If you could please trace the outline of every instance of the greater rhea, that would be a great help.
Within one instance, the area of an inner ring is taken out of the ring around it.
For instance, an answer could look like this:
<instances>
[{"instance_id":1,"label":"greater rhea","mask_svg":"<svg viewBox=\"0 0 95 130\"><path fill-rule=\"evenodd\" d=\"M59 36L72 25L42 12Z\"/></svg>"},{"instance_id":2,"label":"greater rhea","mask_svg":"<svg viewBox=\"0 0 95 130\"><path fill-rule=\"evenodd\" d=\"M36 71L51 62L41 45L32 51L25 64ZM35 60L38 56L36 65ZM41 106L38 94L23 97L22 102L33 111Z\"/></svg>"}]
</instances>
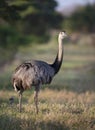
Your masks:
<instances>
[{"instance_id":1,"label":"greater rhea","mask_svg":"<svg viewBox=\"0 0 95 130\"><path fill-rule=\"evenodd\" d=\"M19 110L21 113L22 98L22 94L26 89L30 89L33 85L35 89L34 100L36 108L36 110L37 114L39 110L38 107L38 95L40 88L41 85L46 84L50 84L53 78L58 72L62 64L63 56L63 44L62 46L63 40L67 35L65 31L63 31L59 33L58 38L58 43L59 45L57 54L55 59L53 63L51 64L47 63L43 61L37 60L33 60L27 61L18 66L15 70L13 74L12 81L13 81L13 85L16 92L17 91L19 95Z\"/></svg>"}]
</instances>

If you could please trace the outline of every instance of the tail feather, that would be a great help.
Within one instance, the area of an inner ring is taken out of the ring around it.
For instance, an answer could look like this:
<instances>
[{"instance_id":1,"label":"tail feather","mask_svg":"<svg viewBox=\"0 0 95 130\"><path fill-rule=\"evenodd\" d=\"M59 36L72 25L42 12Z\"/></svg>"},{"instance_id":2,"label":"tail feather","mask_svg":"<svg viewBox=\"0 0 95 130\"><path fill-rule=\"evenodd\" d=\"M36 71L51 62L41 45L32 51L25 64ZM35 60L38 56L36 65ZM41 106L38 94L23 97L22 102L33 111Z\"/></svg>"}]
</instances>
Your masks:
<instances>
[{"instance_id":1,"label":"tail feather","mask_svg":"<svg viewBox=\"0 0 95 130\"><path fill-rule=\"evenodd\" d=\"M13 84L15 91L19 92L17 91L23 91L22 81L20 80L15 80L14 79Z\"/></svg>"}]
</instances>

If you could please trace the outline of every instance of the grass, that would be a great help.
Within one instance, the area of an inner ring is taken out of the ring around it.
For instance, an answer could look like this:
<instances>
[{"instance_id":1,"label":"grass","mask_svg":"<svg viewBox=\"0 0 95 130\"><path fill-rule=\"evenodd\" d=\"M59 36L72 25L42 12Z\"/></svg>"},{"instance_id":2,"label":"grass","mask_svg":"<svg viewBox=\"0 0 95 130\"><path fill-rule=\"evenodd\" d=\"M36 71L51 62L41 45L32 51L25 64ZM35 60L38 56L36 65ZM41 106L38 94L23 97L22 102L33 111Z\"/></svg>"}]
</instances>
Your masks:
<instances>
[{"instance_id":1,"label":"grass","mask_svg":"<svg viewBox=\"0 0 95 130\"><path fill-rule=\"evenodd\" d=\"M0 94L4 99L2 104L0 106L0 128L4 129L5 130L9 129L10 130L16 129L19 130L28 130L26 129L32 130L30 129L39 130L53 130L51 129L58 130L82 130L80 129L87 130L94 130L95 128L95 93L89 93L89 92L78 94L73 92L67 91L59 91L50 90L46 89L46 90L41 91L39 99L39 105L40 111L38 115L36 115L35 111L35 107L33 103L33 95L30 94L32 93L25 92L24 97L27 98L27 101L23 100L23 109L22 113L19 113L17 107L16 103L14 102L15 103L11 106L8 101L10 101L8 99L9 97L14 95L15 98L16 94L10 92L5 101L5 96L7 93L7 91L5 92L2 91ZM28 98L27 96L28 93Z\"/></svg>"},{"instance_id":2,"label":"grass","mask_svg":"<svg viewBox=\"0 0 95 130\"><path fill-rule=\"evenodd\" d=\"M45 44L41 45L35 44L27 46L26 48L20 47L18 52L14 61L10 66L6 65L4 69L0 75L0 130L55 130L95 130L95 49L94 47L89 45L71 44L65 44L64 47L64 60L60 71L54 78L51 84L52 85L46 85L42 87L39 96L39 108L40 110L38 116L35 111L35 107L33 99L33 91L31 90L26 91L23 95L23 102L22 113L18 113L18 96L16 92L12 89L11 80L11 74L15 67L23 61L27 59L39 59L52 63L52 59L54 59L56 55L57 47L57 41L56 43L54 39L51 39L50 43ZM14 98L14 103L11 105L9 100L10 96Z\"/></svg>"}]
</instances>

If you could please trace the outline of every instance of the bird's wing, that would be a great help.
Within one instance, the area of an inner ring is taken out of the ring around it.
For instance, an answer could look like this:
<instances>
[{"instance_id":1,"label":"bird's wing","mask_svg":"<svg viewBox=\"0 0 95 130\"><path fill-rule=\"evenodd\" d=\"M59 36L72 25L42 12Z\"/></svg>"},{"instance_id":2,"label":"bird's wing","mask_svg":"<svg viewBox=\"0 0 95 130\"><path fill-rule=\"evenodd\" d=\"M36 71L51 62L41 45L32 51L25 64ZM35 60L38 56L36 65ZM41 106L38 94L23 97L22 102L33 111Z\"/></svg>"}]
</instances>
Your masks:
<instances>
[{"instance_id":1,"label":"bird's wing","mask_svg":"<svg viewBox=\"0 0 95 130\"><path fill-rule=\"evenodd\" d=\"M39 84L43 84L50 83L54 75L54 71L52 67L47 63L42 61L30 61L26 62L17 67L14 74L14 77L16 77L20 79L28 85L32 84L34 85Z\"/></svg>"}]
</instances>

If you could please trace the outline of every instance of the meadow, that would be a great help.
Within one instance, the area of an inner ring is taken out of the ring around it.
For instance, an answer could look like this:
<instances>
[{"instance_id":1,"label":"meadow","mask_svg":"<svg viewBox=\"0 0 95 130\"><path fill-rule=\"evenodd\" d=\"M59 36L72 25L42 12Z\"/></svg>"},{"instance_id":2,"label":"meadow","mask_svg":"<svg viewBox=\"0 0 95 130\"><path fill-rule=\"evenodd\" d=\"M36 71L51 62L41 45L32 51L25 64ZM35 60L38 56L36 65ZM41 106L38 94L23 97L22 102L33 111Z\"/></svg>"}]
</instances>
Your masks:
<instances>
[{"instance_id":1,"label":"meadow","mask_svg":"<svg viewBox=\"0 0 95 130\"><path fill-rule=\"evenodd\" d=\"M8 64L1 70L0 79L0 130L95 130L95 46L88 44L84 44L85 42L86 41L82 40L80 45L80 40L77 44L69 43L65 43L64 46L64 58L62 66L60 71L54 78L51 84L42 86L39 96L39 108L40 110L38 116L35 111L35 107L33 99L33 87L32 90L27 90L23 95L23 108L21 113L19 113L18 108L18 97L17 93L13 90L11 83L11 76L13 71L15 67L23 61L27 59L39 59L52 63L56 55L57 50L58 46L57 42L57 38L53 38L48 42L50 43L42 44L31 44L25 47L21 46L18 51L18 52L15 57L15 60L10 64L12 65ZM10 100L9 102L10 97L14 97L14 101L13 104L10 104Z\"/></svg>"}]
</instances>

